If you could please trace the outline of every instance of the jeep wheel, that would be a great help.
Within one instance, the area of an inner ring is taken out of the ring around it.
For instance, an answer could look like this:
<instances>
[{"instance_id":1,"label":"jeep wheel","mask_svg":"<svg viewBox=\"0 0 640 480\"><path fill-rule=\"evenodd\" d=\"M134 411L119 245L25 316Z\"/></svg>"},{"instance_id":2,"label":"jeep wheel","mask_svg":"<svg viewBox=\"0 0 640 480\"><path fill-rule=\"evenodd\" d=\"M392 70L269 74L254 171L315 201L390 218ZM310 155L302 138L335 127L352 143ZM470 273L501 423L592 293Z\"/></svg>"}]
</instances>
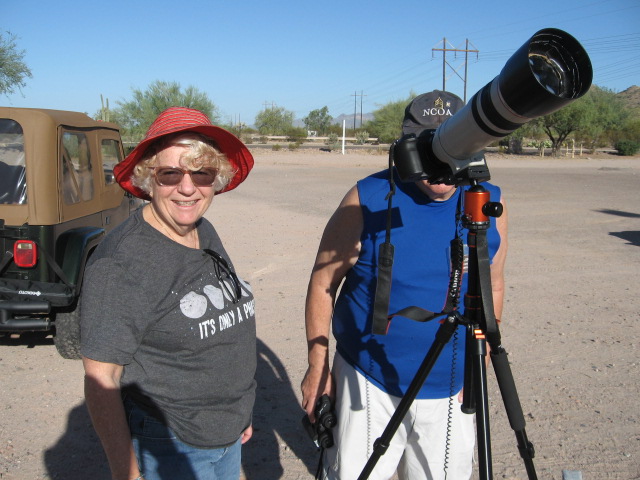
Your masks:
<instances>
[{"instance_id":1,"label":"jeep wheel","mask_svg":"<svg viewBox=\"0 0 640 480\"><path fill-rule=\"evenodd\" d=\"M66 359L80 359L80 316L79 299L72 311L58 312L55 319L55 330L54 343L59 354Z\"/></svg>"}]
</instances>

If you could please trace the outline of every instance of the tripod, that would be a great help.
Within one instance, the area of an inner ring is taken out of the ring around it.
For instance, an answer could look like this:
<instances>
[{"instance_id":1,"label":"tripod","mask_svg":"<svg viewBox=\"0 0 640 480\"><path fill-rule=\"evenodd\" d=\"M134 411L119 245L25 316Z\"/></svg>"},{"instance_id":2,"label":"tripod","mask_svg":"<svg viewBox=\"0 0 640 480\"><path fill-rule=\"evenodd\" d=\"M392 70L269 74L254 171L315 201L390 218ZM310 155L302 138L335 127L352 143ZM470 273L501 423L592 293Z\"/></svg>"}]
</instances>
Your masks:
<instances>
[{"instance_id":1,"label":"tripod","mask_svg":"<svg viewBox=\"0 0 640 480\"><path fill-rule=\"evenodd\" d=\"M534 449L526 434L524 417L507 357L507 353L503 347L493 306L488 247L486 232L489 226L489 216L498 217L502 214L502 204L489 201L489 192L476 182L472 182L472 186L465 194L463 224L468 230L469 262L467 292L465 296L465 317L455 311L448 314L436 333L434 341L382 435L375 441L372 454L357 480L366 480L380 458L386 451L392 439L443 349L450 340L459 325L466 325L467 333L463 411L476 414L479 466L479 475L482 480L493 479L492 473L486 368L487 342L490 347L490 356L510 424L516 435L518 449L523 460L529 479L538 479L533 465Z\"/></svg>"}]
</instances>

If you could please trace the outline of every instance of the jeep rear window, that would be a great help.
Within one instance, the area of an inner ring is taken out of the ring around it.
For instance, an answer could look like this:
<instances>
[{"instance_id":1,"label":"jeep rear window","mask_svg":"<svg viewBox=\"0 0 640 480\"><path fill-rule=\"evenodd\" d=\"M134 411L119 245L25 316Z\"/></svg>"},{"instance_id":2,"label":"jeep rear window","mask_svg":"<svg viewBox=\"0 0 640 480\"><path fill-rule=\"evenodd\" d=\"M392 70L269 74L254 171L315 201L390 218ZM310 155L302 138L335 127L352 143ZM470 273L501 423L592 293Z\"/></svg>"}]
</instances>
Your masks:
<instances>
[{"instance_id":1,"label":"jeep rear window","mask_svg":"<svg viewBox=\"0 0 640 480\"><path fill-rule=\"evenodd\" d=\"M64 132L62 138L63 199L66 204L72 204L77 203L81 200L85 201L92 200L94 191L91 164L90 151L86 135L80 132Z\"/></svg>"},{"instance_id":2,"label":"jeep rear window","mask_svg":"<svg viewBox=\"0 0 640 480\"><path fill-rule=\"evenodd\" d=\"M0 204L8 204L21 205L27 203L27 191L25 169L25 163L24 140L22 126L12 119L0 118Z\"/></svg>"}]
</instances>

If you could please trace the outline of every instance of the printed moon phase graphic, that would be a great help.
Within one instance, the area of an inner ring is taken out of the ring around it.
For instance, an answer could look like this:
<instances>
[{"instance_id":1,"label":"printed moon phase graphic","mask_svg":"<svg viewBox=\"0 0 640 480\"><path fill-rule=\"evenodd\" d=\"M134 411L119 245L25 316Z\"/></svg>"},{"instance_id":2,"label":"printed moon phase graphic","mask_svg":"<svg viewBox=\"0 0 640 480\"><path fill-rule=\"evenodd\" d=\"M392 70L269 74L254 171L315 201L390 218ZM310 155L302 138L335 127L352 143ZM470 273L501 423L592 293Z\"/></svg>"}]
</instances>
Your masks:
<instances>
[{"instance_id":1,"label":"printed moon phase graphic","mask_svg":"<svg viewBox=\"0 0 640 480\"><path fill-rule=\"evenodd\" d=\"M196 319L201 317L205 314L207 307L207 298L204 296L196 293L192 291L187 294L181 299L180 304L180 309L184 315L190 318Z\"/></svg>"},{"instance_id":2,"label":"printed moon phase graphic","mask_svg":"<svg viewBox=\"0 0 640 480\"><path fill-rule=\"evenodd\" d=\"M219 310L222 310L224 306L224 301L223 292L218 288L211 285L206 285L203 290L205 294L209 299L215 308Z\"/></svg>"}]
</instances>

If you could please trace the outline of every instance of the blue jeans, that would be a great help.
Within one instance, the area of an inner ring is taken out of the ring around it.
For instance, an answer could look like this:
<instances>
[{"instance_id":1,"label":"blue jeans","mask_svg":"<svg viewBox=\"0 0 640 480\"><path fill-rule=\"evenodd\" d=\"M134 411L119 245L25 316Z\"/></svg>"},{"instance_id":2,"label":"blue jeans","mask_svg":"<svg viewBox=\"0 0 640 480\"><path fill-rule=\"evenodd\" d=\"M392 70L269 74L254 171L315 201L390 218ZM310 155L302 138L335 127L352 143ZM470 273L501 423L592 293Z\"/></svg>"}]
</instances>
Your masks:
<instances>
[{"instance_id":1,"label":"blue jeans","mask_svg":"<svg viewBox=\"0 0 640 480\"><path fill-rule=\"evenodd\" d=\"M241 457L241 443L240 438L232 446L221 448L199 448L186 444L179 439L172 430L157 419L144 411L128 398L124 403L134 448L140 469L144 476L145 480L166 480L170 479L191 480L238 480L240 475Z\"/></svg>"}]
</instances>

